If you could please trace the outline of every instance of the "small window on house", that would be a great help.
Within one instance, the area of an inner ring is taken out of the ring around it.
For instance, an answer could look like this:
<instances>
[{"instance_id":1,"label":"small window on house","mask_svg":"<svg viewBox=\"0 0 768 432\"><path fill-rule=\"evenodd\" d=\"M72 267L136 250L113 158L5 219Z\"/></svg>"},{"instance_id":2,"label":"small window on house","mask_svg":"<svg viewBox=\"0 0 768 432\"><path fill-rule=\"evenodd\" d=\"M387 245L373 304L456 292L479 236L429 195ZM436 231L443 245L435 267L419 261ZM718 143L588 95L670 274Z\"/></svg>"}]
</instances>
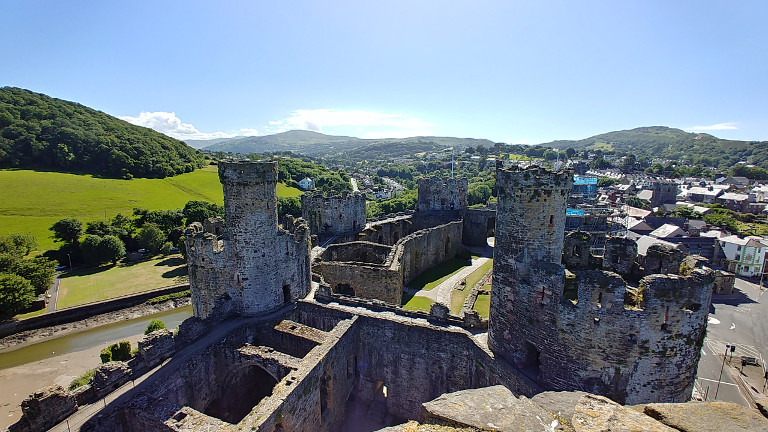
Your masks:
<instances>
[{"instance_id":1,"label":"small window on house","mask_svg":"<svg viewBox=\"0 0 768 432\"><path fill-rule=\"evenodd\" d=\"M740 246L737 246L737 251L741 251L742 250L742 246L738 245Z\"/></svg>"},{"instance_id":2,"label":"small window on house","mask_svg":"<svg viewBox=\"0 0 768 432\"><path fill-rule=\"evenodd\" d=\"M738 254L735 256L735 260L738 261L742 260L741 259L741 255L739 254Z\"/></svg>"}]
</instances>

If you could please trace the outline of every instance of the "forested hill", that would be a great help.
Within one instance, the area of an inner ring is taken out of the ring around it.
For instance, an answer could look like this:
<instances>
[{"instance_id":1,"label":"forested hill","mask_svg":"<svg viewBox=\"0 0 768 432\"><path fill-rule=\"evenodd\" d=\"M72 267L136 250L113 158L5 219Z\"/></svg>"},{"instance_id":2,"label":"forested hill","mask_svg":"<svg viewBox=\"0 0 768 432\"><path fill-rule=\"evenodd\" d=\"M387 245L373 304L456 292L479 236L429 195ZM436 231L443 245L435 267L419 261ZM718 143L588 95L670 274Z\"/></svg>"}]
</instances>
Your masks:
<instances>
[{"instance_id":1,"label":"forested hill","mask_svg":"<svg viewBox=\"0 0 768 432\"><path fill-rule=\"evenodd\" d=\"M347 158L355 160L374 160L383 159L421 152L440 150L449 147L463 148L480 145L492 147L494 142L483 139L440 137L422 137L371 139L364 139L353 137L327 135L311 131L299 130L295 130L271 135L241 138L236 138L226 141L221 141L202 149L206 151L239 153L243 154L286 151L318 157L324 157Z\"/></svg>"},{"instance_id":2,"label":"forested hill","mask_svg":"<svg viewBox=\"0 0 768 432\"><path fill-rule=\"evenodd\" d=\"M587 149L594 150L610 150L634 155L638 158L645 157L649 159L660 158L681 161L691 164L700 164L728 169L742 160L768 170L768 142L727 140L703 133L691 133L678 129L660 126L653 126L606 133L580 140L563 140L550 142L542 145L563 150L569 147L579 150Z\"/></svg>"},{"instance_id":3,"label":"forested hill","mask_svg":"<svg viewBox=\"0 0 768 432\"><path fill-rule=\"evenodd\" d=\"M191 171L203 165L202 155L182 142L147 128L136 126L102 112L75 103L53 98L46 95L11 87L1 87L0 92L0 168L24 168L87 173L104 176L122 178L140 177L161 178Z\"/></svg>"}]
</instances>

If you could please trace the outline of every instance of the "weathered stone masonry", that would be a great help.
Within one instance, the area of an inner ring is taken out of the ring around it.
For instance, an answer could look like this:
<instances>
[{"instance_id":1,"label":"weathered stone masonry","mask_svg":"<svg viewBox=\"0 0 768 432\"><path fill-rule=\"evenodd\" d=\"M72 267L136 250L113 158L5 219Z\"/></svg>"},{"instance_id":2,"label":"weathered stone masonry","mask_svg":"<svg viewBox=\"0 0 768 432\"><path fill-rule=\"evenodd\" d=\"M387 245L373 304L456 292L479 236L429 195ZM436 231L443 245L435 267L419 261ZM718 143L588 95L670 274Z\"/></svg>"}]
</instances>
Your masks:
<instances>
[{"instance_id":1,"label":"weathered stone masonry","mask_svg":"<svg viewBox=\"0 0 768 432\"><path fill-rule=\"evenodd\" d=\"M242 315L254 315L278 308L283 304L306 295L310 288L309 263L309 231L305 223L295 223L290 232L278 227L276 201L277 162L219 162L219 175L224 191L225 213L227 225L220 239L212 233L206 233L200 224L192 224L185 232L190 273L190 285L194 287L192 300L195 317L206 318L218 307L223 314L232 311Z\"/></svg>"},{"instance_id":2,"label":"weathered stone masonry","mask_svg":"<svg viewBox=\"0 0 768 432\"><path fill-rule=\"evenodd\" d=\"M629 289L621 275L598 269L603 266L588 257L567 257L567 261L581 268L573 268L575 279L565 280L565 268L560 264L563 247L563 222L565 218L565 204L572 176L570 172L554 173L538 169L511 170L498 167L497 172L499 203L489 330L489 345L495 353L513 363L547 387L559 390L582 390L605 395L622 403L637 403L650 401L679 402L690 398L706 324L712 279L710 271L696 269L687 276L653 275L642 278L636 288ZM633 268L626 261L634 262L636 257L621 257L613 250L607 268ZM621 249L619 240L613 249Z\"/></svg>"},{"instance_id":3,"label":"weathered stone masonry","mask_svg":"<svg viewBox=\"0 0 768 432\"><path fill-rule=\"evenodd\" d=\"M365 228L366 222L366 202L365 195L359 192L326 195L319 191L314 192L307 192L301 195L301 201L302 217L306 220L312 235L324 236L337 235L357 232Z\"/></svg>"},{"instance_id":4,"label":"weathered stone masonry","mask_svg":"<svg viewBox=\"0 0 768 432\"><path fill-rule=\"evenodd\" d=\"M418 185L418 195L417 210L420 212L443 211L459 211L464 210L467 206L467 194L468 182L467 178L451 178L426 177L419 179Z\"/></svg>"}]
</instances>

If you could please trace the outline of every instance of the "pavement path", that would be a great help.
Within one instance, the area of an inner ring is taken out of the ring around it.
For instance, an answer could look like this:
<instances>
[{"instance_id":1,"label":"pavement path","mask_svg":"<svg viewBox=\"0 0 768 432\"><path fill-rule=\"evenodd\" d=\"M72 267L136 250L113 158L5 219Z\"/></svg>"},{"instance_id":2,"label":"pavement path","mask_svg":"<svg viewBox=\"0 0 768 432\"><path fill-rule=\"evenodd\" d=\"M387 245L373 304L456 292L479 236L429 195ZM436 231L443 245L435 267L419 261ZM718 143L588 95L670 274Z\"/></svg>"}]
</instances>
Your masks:
<instances>
[{"instance_id":1,"label":"pavement path","mask_svg":"<svg viewBox=\"0 0 768 432\"><path fill-rule=\"evenodd\" d=\"M492 258L492 249L486 248L484 249L471 250L476 253L480 253L482 256L472 259L471 265L462 269L435 287L430 290L415 290L405 286L405 293L426 297L438 303L444 304L450 308L451 304L451 297L453 290L457 288L464 279ZM470 289L473 287L465 287L465 289Z\"/></svg>"},{"instance_id":2,"label":"pavement path","mask_svg":"<svg viewBox=\"0 0 768 432\"><path fill-rule=\"evenodd\" d=\"M49 313L55 311L57 303L59 288L60 283L59 274L56 274L52 283L48 290L48 303L46 309L46 313Z\"/></svg>"}]
</instances>

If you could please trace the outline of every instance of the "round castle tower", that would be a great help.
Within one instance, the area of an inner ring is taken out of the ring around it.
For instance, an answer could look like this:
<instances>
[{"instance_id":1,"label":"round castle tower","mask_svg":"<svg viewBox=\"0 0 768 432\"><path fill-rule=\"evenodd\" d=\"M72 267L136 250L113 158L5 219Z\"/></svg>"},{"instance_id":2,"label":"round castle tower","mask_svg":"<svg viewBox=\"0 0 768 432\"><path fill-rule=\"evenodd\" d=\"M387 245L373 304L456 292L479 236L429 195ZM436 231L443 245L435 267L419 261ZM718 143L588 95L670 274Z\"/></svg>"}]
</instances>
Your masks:
<instances>
[{"instance_id":1,"label":"round castle tower","mask_svg":"<svg viewBox=\"0 0 768 432\"><path fill-rule=\"evenodd\" d=\"M289 233L279 228L277 218L277 161L254 162L246 161L240 162L219 162L219 178L223 185L226 227L224 236L227 265L230 270L229 292L237 313L247 315L257 314L274 309L296 298L305 296L309 289L308 259L309 255L308 232Z\"/></svg>"},{"instance_id":2,"label":"round castle tower","mask_svg":"<svg viewBox=\"0 0 768 432\"><path fill-rule=\"evenodd\" d=\"M489 323L489 346L496 354L519 367L533 366L538 363L539 349L530 342L531 338L538 341L539 323L546 325L558 312L552 298L556 285L562 283L563 268L560 264L563 247L567 197L571 190L573 182L573 171L554 172L540 167L520 168L504 168L499 162L496 173L498 199L494 254L493 285L491 296Z\"/></svg>"}]
</instances>

